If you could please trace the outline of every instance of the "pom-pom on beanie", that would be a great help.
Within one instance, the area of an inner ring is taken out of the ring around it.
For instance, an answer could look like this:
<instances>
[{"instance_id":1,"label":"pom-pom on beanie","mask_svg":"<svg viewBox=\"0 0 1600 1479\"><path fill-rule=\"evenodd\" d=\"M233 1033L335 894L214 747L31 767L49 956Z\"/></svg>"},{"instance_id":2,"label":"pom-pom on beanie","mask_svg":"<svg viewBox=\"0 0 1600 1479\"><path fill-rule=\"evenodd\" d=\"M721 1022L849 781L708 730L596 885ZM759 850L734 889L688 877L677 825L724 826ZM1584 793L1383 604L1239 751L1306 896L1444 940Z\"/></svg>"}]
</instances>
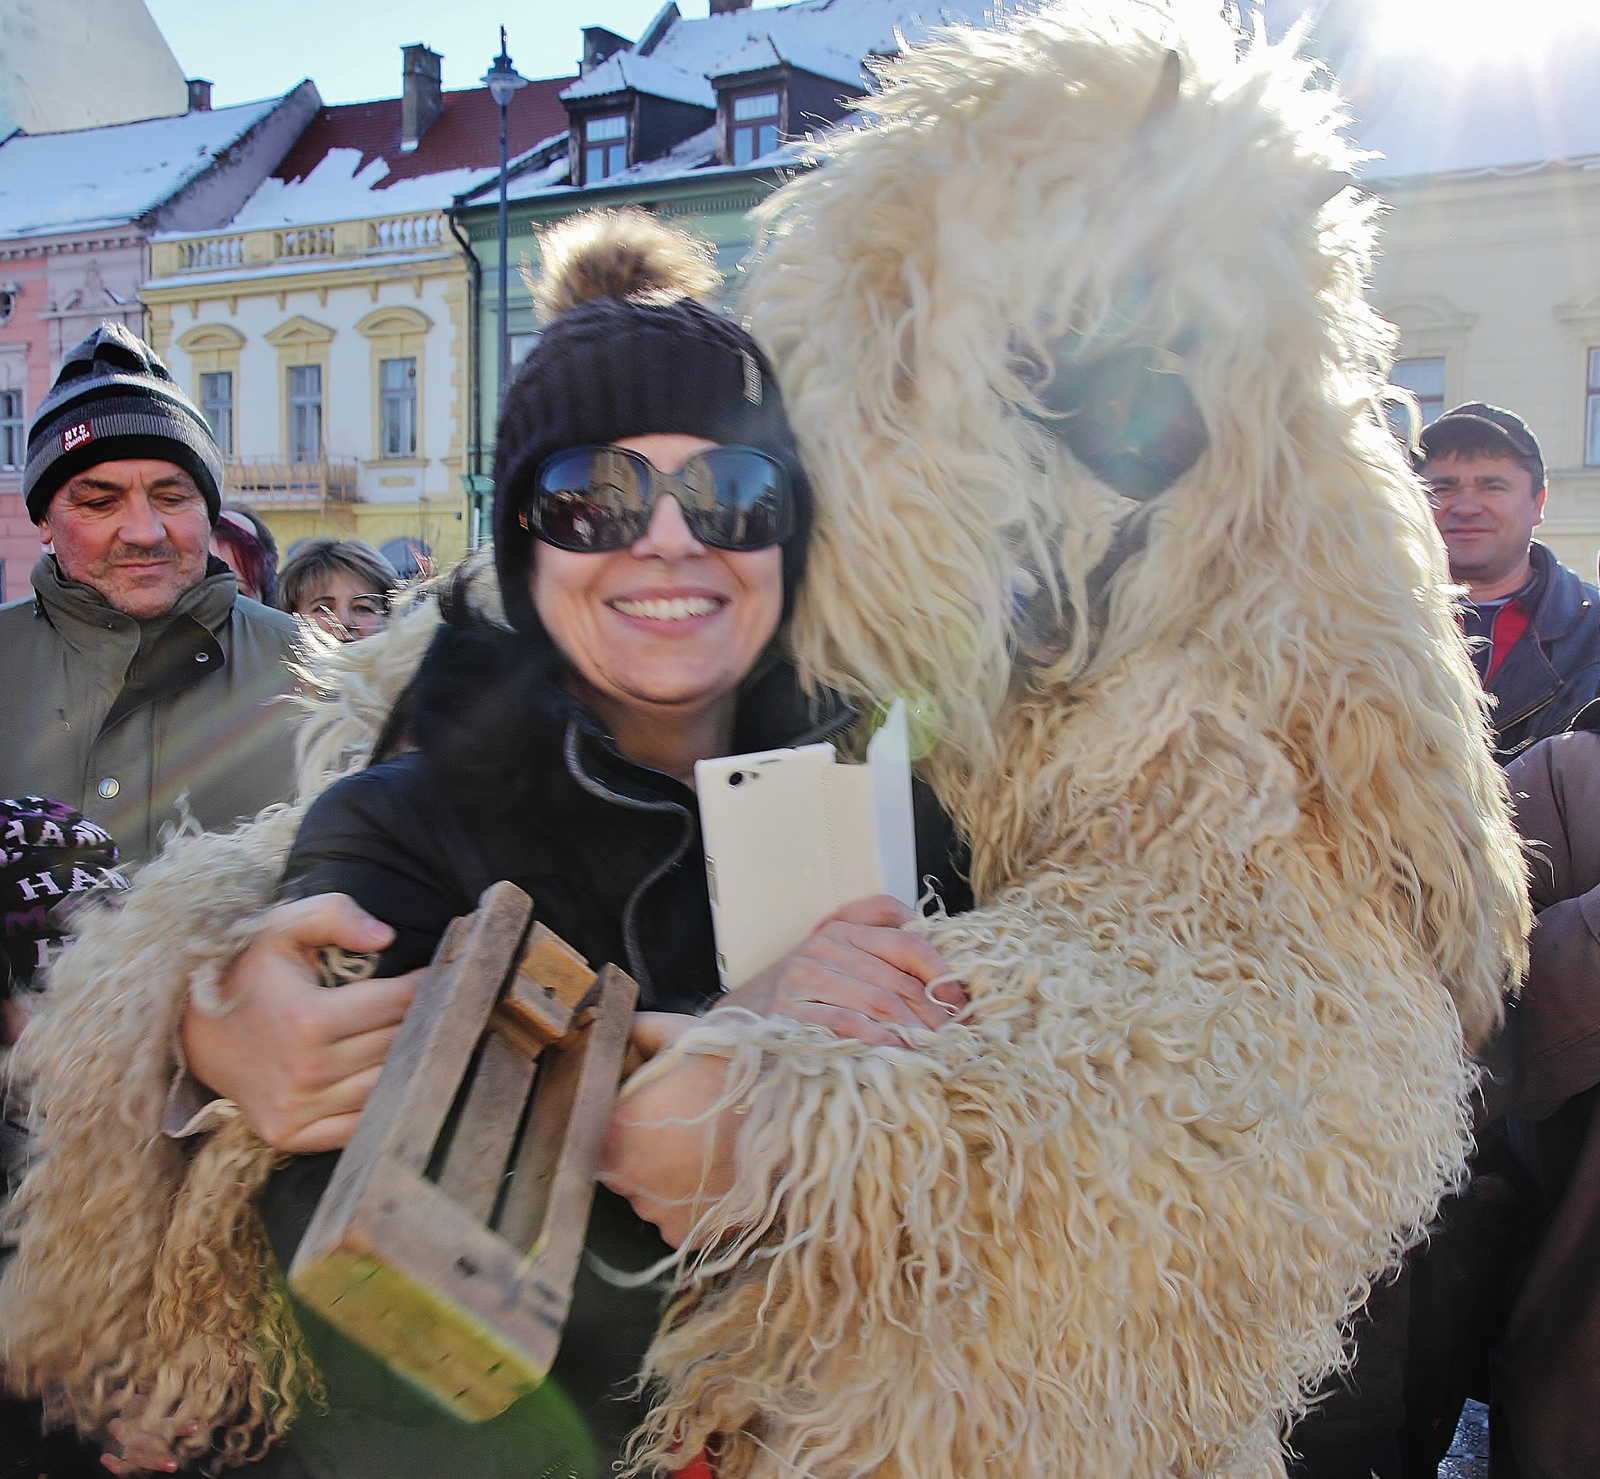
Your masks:
<instances>
[{"instance_id":1,"label":"pom-pom on beanie","mask_svg":"<svg viewBox=\"0 0 1600 1479\"><path fill-rule=\"evenodd\" d=\"M156 459L173 463L189 473L205 497L213 525L220 513L223 458L207 422L151 348L119 324L104 323L68 353L53 387L41 403L30 427L23 487L28 515L36 525L45 517L54 494L65 482L99 463L125 459Z\"/></svg>"},{"instance_id":2,"label":"pom-pom on beanie","mask_svg":"<svg viewBox=\"0 0 1600 1479\"><path fill-rule=\"evenodd\" d=\"M541 278L527 276L545 329L505 395L497 432L493 523L497 574L507 618L520 632L543 637L528 588L533 538L517 518L540 464L558 450L654 433L683 433L722 443L753 446L778 459L788 472L796 508L795 530L783 547L784 607L787 616L801 580L812 519L812 496L771 367L751 337L733 321L699 301L721 281L708 247L638 210L590 212L563 222L540 238Z\"/></svg>"}]
</instances>

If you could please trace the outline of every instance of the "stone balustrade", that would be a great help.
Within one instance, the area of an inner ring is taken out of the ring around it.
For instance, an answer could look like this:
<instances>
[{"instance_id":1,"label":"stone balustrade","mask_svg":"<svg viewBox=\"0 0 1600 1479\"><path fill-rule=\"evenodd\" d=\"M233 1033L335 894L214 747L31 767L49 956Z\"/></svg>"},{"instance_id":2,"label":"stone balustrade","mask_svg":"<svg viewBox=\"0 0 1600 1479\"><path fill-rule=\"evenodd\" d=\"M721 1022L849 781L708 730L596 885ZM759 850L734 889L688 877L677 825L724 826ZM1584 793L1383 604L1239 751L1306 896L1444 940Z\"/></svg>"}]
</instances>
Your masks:
<instances>
[{"instance_id":1,"label":"stone balustrade","mask_svg":"<svg viewBox=\"0 0 1600 1479\"><path fill-rule=\"evenodd\" d=\"M312 260L347 261L352 265L366 257L441 250L452 244L445 213L432 211L300 227L222 233L151 242L152 277L156 279L199 273Z\"/></svg>"}]
</instances>

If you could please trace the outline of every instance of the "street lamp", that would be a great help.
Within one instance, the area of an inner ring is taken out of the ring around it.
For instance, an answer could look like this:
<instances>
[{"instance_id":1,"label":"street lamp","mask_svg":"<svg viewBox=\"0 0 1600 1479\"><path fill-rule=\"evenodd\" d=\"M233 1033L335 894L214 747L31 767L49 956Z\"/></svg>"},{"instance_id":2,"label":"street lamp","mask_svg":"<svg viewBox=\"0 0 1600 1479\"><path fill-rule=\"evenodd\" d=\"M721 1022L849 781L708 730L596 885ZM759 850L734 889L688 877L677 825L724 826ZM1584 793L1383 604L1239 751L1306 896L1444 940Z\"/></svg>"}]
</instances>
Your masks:
<instances>
[{"instance_id":1,"label":"street lamp","mask_svg":"<svg viewBox=\"0 0 1600 1479\"><path fill-rule=\"evenodd\" d=\"M497 405L502 401L510 379L510 358L508 324L508 214L507 195L508 137L508 108L516 92L528 84L515 70L506 51L506 28L500 29L500 53L483 79L499 111L500 123L498 230L499 267L498 272L499 305L498 320Z\"/></svg>"}]
</instances>

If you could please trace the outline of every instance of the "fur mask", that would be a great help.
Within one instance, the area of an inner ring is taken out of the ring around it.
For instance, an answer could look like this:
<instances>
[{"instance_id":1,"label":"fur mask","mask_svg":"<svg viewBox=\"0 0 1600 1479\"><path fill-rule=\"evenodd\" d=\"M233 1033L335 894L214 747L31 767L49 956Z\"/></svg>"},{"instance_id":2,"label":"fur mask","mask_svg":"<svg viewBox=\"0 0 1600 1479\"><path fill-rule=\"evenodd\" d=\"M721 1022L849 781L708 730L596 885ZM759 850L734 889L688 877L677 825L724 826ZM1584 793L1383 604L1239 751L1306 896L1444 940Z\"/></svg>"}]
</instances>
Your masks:
<instances>
[{"instance_id":1,"label":"fur mask","mask_svg":"<svg viewBox=\"0 0 1600 1479\"><path fill-rule=\"evenodd\" d=\"M1373 409L1394 336L1362 302L1375 211L1352 187L1334 94L1288 47L1242 36L1207 7L1105 0L1029 13L997 31L950 30L887 68L869 120L822 145L820 166L773 197L747 311L778 372L817 495L817 531L793 637L809 677L868 699L912 695L930 733L929 775L972 839L977 910L925 928L972 998L967 1020L900 1051L869 1050L777 1021L708 1020L677 1047L730 1060L727 1100L741 1111L739 1182L705 1214L651 1366L662 1398L638 1451L647 1463L710 1444L721 1474L973 1478L997 1464L1018 1475L1281 1475L1280 1429L1340 1354L1340 1324L1425 1226L1464 1164L1472 1070L1463 1047L1489 1030L1524 956L1521 866L1476 684L1452 618L1443 553L1419 489Z\"/></svg>"}]
</instances>

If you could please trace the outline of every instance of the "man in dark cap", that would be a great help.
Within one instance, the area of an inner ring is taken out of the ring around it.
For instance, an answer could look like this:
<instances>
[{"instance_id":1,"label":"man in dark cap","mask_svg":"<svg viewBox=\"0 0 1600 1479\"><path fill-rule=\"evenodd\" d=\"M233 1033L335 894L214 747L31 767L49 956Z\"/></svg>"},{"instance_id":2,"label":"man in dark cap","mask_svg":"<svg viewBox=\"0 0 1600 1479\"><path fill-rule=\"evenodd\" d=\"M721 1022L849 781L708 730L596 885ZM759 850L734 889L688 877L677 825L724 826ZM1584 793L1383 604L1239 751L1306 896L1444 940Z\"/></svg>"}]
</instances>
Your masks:
<instances>
[{"instance_id":1,"label":"man in dark cap","mask_svg":"<svg viewBox=\"0 0 1600 1479\"><path fill-rule=\"evenodd\" d=\"M223 458L204 419L148 346L119 326L106 324L72 350L31 425L24 479L25 503L47 549L32 572L33 596L0 608L0 795L43 794L65 801L112 834L126 863L142 862L157 849L161 827L188 812L206 829L222 828L290 795L292 786L291 652L299 631L293 619L239 596L232 571L209 553L210 532L219 515Z\"/></svg>"},{"instance_id":2,"label":"man in dark cap","mask_svg":"<svg viewBox=\"0 0 1600 1479\"><path fill-rule=\"evenodd\" d=\"M1564 731L1577 711L1600 693L1600 592L1563 566L1531 535L1544 516L1546 472L1538 442L1524 421L1508 410L1472 401L1446 412L1422 432L1420 474L1428 487L1435 520L1446 545L1452 577L1468 589L1462 622L1482 681L1496 701L1492 717L1498 755L1503 764L1538 739Z\"/></svg>"}]
</instances>

